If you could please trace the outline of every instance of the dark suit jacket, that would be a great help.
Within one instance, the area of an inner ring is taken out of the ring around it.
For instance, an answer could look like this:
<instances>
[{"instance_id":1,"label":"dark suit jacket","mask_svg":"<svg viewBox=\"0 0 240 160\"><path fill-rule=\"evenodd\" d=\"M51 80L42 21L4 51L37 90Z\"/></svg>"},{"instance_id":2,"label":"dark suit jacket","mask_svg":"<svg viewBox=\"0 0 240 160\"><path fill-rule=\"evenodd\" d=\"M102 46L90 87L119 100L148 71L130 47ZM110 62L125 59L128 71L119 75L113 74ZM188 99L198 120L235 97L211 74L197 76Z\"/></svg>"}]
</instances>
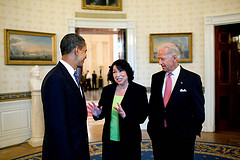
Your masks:
<instances>
[{"instance_id":1,"label":"dark suit jacket","mask_svg":"<svg viewBox=\"0 0 240 160\"><path fill-rule=\"evenodd\" d=\"M124 144L135 143L141 142L141 135L140 124L144 122L147 116L147 111L148 103L146 91L146 88L140 85L133 82L132 81L129 85L127 90L121 103L121 105L127 116L123 119L120 115L119 117L120 135L120 142ZM99 106L103 106L102 112L98 119L95 116L94 119L96 120L105 118L105 122L103 130L103 134L102 138L103 142L109 141L110 139L110 125L111 117L112 105L115 93L116 88L117 84L112 84L103 88L103 89L99 103Z\"/></svg>"},{"instance_id":2,"label":"dark suit jacket","mask_svg":"<svg viewBox=\"0 0 240 160\"><path fill-rule=\"evenodd\" d=\"M204 98L202 90L202 83L199 75L192 72L186 70L181 67L180 73L165 110L162 95L162 88L164 80L165 72L163 71L157 73L152 76L151 93L149 105L149 121L147 130L151 138L157 138L161 134L161 130L164 129L164 120L165 118L169 129L178 135L187 138L193 138L200 134L202 128L202 124L205 120L204 109Z\"/></svg>"},{"instance_id":3,"label":"dark suit jacket","mask_svg":"<svg viewBox=\"0 0 240 160\"><path fill-rule=\"evenodd\" d=\"M89 156L88 138L86 121L87 119L87 112L85 98L81 96L80 90L79 89L69 73L62 63L59 62L46 76L43 82L41 91L43 104L45 123L45 133L43 145L43 159L51 160L55 159L62 160L77 160L81 159L86 160L90 159Z\"/></svg>"}]
</instances>

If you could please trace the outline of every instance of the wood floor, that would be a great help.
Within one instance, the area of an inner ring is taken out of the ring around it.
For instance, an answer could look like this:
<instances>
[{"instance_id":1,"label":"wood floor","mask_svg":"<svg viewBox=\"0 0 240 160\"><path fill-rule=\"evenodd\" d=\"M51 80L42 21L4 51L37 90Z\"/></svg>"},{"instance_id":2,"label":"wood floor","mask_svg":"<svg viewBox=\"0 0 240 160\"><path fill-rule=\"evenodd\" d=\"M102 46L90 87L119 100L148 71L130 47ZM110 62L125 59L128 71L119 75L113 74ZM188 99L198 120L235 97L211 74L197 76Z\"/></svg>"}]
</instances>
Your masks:
<instances>
[{"instance_id":1,"label":"wood floor","mask_svg":"<svg viewBox=\"0 0 240 160\"><path fill-rule=\"evenodd\" d=\"M203 132L201 138L199 137L198 136L197 141L201 141L219 143L240 146L240 131L220 131L222 132L208 133ZM0 149L0 160L8 160L22 156L40 151L42 150L42 147L38 147L34 148L30 146L27 142L21 144L6 148ZM95 122L91 121L92 122L88 122L89 142L101 141L102 131L104 121L99 121ZM144 131L146 130L142 131L143 137L143 139L149 139L149 137L146 131Z\"/></svg>"}]
</instances>

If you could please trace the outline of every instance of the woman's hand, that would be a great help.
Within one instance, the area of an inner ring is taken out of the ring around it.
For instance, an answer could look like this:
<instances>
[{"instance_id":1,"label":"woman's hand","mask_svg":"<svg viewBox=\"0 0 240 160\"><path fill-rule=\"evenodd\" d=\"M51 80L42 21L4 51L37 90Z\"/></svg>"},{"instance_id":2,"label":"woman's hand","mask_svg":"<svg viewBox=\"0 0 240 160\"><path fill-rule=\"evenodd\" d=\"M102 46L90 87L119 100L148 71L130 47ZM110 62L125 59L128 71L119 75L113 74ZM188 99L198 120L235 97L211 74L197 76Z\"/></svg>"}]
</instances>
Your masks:
<instances>
[{"instance_id":1,"label":"woman's hand","mask_svg":"<svg viewBox=\"0 0 240 160\"><path fill-rule=\"evenodd\" d=\"M124 110L122 109L121 104L117 103L118 107L116 107L114 106L113 108L118 111L119 115L120 114L122 118L125 118L126 116L126 114Z\"/></svg>"},{"instance_id":2,"label":"woman's hand","mask_svg":"<svg viewBox=\"0 0 240 160\"><path fill-rule=\"evenodd\" d=\"M87 108L88 108L88 112L95 116L96 117L97 117L101 114L102 110L102 106L99 108L93 101L92 104L88 103Z\"/></svg>"}]
</instances>

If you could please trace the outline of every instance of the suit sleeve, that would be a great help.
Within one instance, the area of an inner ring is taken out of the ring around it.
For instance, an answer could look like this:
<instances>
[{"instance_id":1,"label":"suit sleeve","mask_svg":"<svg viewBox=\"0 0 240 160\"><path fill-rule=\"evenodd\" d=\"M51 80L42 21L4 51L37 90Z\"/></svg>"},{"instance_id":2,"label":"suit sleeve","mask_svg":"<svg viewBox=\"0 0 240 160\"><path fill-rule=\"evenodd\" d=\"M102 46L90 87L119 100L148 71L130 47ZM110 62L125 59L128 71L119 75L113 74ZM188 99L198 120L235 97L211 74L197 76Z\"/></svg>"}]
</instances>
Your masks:
<instances>
[{"instance_id":1,"label":"suit sleeve","mask_svg":"<svg viewBox=\"0 0 240 160\"><path fill-rule=\"evenodd\" d=\"M151 89L151 93L149 101L149 105L148 110L149 119L153 118L152 117L153 107L153 99L154 93L153 95L154 89L154 76L152 76Z\"/></svg>"},{"instance_id":2,"label":"suit sleeve","mask_svg":"<svg viewBox=\"0 0 240 160\"><path fill-rule=\"evenodd\" d=\"M106 100L106 91L105 90L107 89L103 88L100 99L98 104L99 106L98 105L99 109L101 106L106 106L104 104ZM97 117L93 115L94 120L103 120L101 119L105 118L105 107L102 107L102 111L100 115Z\"/></svg>"},{"instance_id":3,"label":"suit sleeve","mask_svg":"<svg viewBox=\"0 0 240 160\"><path fill-rule=\"evenodd\" d=\"M58 156L64 159L71 159L71 155L73 155L71 152L70 148L69 136L67 130L68 130L67 125L66 118L67 96L63 86L65 85L63 80L60 79L60 78L52 77L45 82L43 87L42 90L42 97L44 109L45 125L45 129L47 133L45 138L50 139L51 139L51 143L54 143L54 149L57 153L61 154L62 153L63 154ZM48 145L51 146L51 144Z\"/></svg>"},{"instance_id":4,"label":"suit sleeve","mask_svg":"<svg viewBox=\"0 0 240 160\"><path fill-rule=\"evenodd\" d=\"M152 77L151 88L151 92L150 96L148 109L149 121L150 123L150 121L153 122L159 121L159 119L161 115L158 114L160 113L157 109L159 108L154 108L154 106L159 105L161 105L157 103L156 105L156 100L159 100L161 98L159 94L157 94L156 89L157 91L159 87L155 85L161 82L157 82L156 77L156 75L153 75Z\"/></svg>"},{"instance_id":5,"label":"suit sleeve","mask_svg":"<svg viewBox=\"0 0 240 160\"><path fill-rule=\"evenodd\" d=\"M147 92L145 86L141 91L139 96L138 103L139 105L137 109L137 113L138 117L137 120L138 122L136 123L140 124L144 123L145 119L146 120L148 113L148 105Z\"/></svg>"},{"instance_id":6,"label":"suit sleeve","mask_svg":"<svg viewBox=\"0 0 240 160\"><path fill-rule=\"evenodd\" d=\"M202 123L203 123L205 119L204 102L204 98L202 88L202 83L200 77L201 76L196 76L196 78L193 83L193 89L192 93L193 99L195 106L195 111L194 126L195 126L194 130L196 134L200 136L200 134L202 127Z\"/></svg>"}]
</instances>

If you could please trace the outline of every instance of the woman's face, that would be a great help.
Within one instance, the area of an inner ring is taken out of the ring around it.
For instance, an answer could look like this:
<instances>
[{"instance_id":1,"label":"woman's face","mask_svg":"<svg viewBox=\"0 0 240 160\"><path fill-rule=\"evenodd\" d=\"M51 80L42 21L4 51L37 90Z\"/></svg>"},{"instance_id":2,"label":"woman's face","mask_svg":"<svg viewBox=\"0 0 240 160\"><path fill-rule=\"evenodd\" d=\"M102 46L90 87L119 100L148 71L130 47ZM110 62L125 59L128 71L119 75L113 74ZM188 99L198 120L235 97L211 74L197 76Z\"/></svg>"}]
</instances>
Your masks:
<instances>
[{"instance_id":1,"label":"woman's face","mask_svg":"<svg viewBox=\"0 0 240 160\"><path fill-rule=\"evenodd\" d=\"M128 83L128 77L126 71L122 69L118 69L115 64L113 67L113 77L116 83L120 85L126 85L124 84Z\"/></svg>"}]
</instances>

